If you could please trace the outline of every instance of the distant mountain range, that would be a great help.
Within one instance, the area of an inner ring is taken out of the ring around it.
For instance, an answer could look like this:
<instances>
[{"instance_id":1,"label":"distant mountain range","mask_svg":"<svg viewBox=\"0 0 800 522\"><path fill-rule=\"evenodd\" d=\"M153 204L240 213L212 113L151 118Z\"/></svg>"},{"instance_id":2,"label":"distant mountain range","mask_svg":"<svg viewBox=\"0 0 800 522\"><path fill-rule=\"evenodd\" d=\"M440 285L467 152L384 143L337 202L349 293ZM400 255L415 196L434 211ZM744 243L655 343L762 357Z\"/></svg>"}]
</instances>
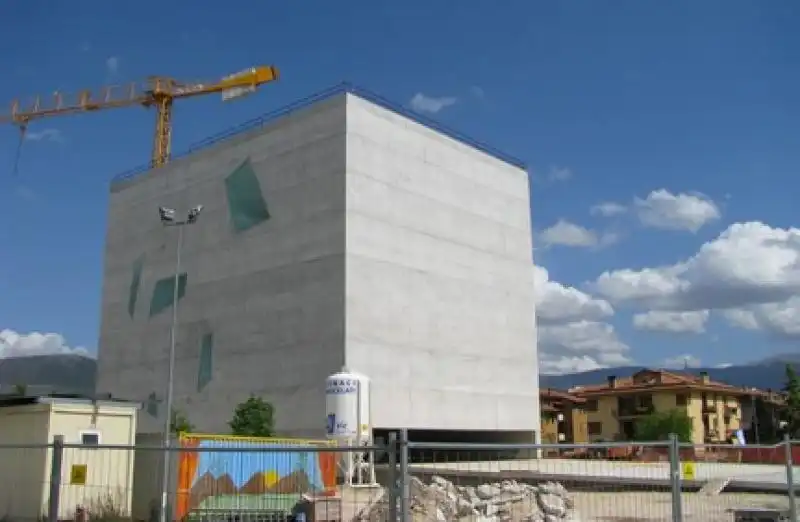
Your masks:
<instances>
[{"instance_id":1,"label":"distant mountain range","mask_svg":"<svg viewBox=\"0 0 800 522\"><path fill-rule=\"evenodd\" d=\"M0 359L0 393L13 392L15 385L26 385L28 393L70 393L86 395L94 395L97 367L96 360L84 356L69 354L56 354ZM711 379L737 386L745 386L777 390L783 387L785 379L785 364L790 363L795 365L800 373L800 353L774 356L762 361L747 365L730 366L722 368L693 368L689 370L693 373L707 371ZM606 382L608 376L627 377L642 369L641 365L588 371L562 375L540 375L540 387L547 388L567 389L578 385L601 384Z\"/></svg>"},{"instance_id":2,"label":"distant mountain range","mask_svg":"<svg viewBox=\"0 0 800 522\"><path fill-rule=\"evenodd\" d=\"M28 394L63 393L71 393L83 395L93 395L95 391L95 386L97 366L96 360L84 356L71 354L56 354L6 358L0 359L0 393L12 393L17 385L24 385Z\"/></svg>"},{"instance_id":3,"label":"distant mountain range","mask_svg":"<svg viewBox=\"0 0 800 522\"><path fill-rule=\"evenodd\" d=\"M763 361L747 365L730 366L722 368L689 368L689 372L697 374L703 371L708 372L710 379L736 386L754 387L764 389L780 390L785 385L785 372L786 364L790 363L800 371L800 354L788 354L768 358ZM611 368L561 375L540 375L540 388L568 389L576 386L606 383L608 376L629 377L644 367L637 366Z\"/></svg>"}]
</instances>

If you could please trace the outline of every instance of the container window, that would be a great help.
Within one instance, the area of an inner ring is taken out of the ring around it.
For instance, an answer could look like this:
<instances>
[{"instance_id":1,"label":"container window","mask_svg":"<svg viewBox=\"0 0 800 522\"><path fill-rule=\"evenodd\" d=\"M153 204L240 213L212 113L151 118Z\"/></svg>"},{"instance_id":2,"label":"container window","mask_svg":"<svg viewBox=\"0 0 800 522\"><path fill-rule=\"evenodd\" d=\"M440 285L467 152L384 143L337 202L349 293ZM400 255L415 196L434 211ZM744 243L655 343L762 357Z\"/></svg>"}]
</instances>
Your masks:
<instances>
[{"instance_id":1,"label":"container window","mask_svg":"<svg viewBox=\"0 0 800 522\"><path fill-rule=\"evenodd\" d=\"M144 254L134 261L132 269L132 277L129 291L128 308L128 312L130 317L134 316L141 280L142 273L144 265Z\"/></svg>"},{"instance_id":2,"label":"container window","mask_svg":"<svg viewBox=\"0 0 800 522\"><path fill-rule=\"evenodd\" d=\"M226 177L225 184L229 213L233 227L236 232L243 232L271 218L261 188L260 183L248 158L239 167Z\"/></svg>"},{"instance_id":3,"label":"container window","mask_svg":"<svg viewBox=\"0 0 800 522\"><path fill-rule=\"evenodd\" d=\"M95 446L100 444L100 434L98 431L90 430L80 431L81 444L89 446Z\"/></svg>"},{"instance_id":4,"label":"container window","mask_svg":"<svg viewBox=\"0 0 800 522\"><path fill-rule=\"evenodd\" d=\"M150 317L154 316L169 308L173 305L175 278L173 276L158 280L154 286L150 307ZM187 282L187 274L183 273L179 275L178 290L178 300L182 299L185 294Z\"/></svg>"}]
</instances>

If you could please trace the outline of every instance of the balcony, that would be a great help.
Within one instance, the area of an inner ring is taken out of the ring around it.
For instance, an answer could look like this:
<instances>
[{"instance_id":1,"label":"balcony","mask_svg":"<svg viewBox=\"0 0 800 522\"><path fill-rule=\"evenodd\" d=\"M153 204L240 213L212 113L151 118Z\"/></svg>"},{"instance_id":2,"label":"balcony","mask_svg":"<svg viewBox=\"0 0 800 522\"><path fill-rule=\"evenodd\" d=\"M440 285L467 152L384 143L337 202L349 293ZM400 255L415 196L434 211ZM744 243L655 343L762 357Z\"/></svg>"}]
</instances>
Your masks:
<instances>
[{"instance_id":1,"label":"balcony","mask_svg":"<svg viewBox=\"0 0 800 522\"><path fill-rule=\"evenodd\" d=\"M655 412L655 407L651 404L642 405L628 406L619 408L619 417L633 417L651 414Z\"/></svg>"}]
</instances>

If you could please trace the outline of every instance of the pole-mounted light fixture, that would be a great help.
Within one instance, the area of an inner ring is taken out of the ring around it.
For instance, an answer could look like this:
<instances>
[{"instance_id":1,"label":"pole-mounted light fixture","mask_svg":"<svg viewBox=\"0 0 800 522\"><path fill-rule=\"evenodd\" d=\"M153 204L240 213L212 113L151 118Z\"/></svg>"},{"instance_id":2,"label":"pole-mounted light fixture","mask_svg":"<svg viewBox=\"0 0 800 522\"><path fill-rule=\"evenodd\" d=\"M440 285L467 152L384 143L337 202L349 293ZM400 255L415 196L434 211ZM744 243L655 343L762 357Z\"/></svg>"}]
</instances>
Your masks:
<instances>
[{"instance_id":1,"label":"pole-mounted light fixture","mask_svg":"<svg viewBox=\"0 0 800 522\"><path fill-rule=\"evenodd\" d=\"M170 480L170 457L169 448L171 444L171 431L174 389L175 361L176 343L178 323L178 307L183 236L184 226L196 223L203 209L203 205L197 205L187 212L185 219L176 220L177 213L175 209L162 206L158 208L159 218L163 226L168 227L174 226L178 227L178 233L176 249L176 265L173 285L172 318L170 330L170 338L166 390L166 410L164 424L164 448L162 478L162 496L160 522L168 522L172 519L171 514L167 513L170 506L168 501Z\"/></svg>"}]
</instances>

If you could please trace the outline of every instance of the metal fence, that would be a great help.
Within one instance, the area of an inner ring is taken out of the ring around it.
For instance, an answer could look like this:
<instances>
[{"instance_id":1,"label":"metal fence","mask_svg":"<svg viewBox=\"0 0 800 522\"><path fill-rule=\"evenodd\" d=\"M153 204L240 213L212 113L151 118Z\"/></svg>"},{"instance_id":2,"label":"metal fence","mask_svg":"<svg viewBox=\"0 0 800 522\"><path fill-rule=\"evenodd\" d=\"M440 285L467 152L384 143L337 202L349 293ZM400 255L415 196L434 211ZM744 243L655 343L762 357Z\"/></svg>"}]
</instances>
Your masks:
<instances>
[{"instance_id":1,"label":"metal fence","mask_svg":"<svg viewBox=\"0 0 800 522\"><path fill-rule=\"evenodd\" d=\"M162 488L159 470L164 458L171 458L172 481L168 485L168 519L195 521L299 520L354 521L544 521L603 522L664 521L691 522L796 520L794 460L800 457L800 447L787 440L775 446L683 445L676 440L648 443L605 443L573 445L426 443L410 441L403 431L379 446L339 447L320 445L299 445L256 448L240 446L191 447L95 446L65 444L57 439L52 445L0 446L0 514L5 520L152 521L159 520ZM341 464L348 455L360 466L375 466L375 482L342 484Z\"/></svg>"}]
</instances>

